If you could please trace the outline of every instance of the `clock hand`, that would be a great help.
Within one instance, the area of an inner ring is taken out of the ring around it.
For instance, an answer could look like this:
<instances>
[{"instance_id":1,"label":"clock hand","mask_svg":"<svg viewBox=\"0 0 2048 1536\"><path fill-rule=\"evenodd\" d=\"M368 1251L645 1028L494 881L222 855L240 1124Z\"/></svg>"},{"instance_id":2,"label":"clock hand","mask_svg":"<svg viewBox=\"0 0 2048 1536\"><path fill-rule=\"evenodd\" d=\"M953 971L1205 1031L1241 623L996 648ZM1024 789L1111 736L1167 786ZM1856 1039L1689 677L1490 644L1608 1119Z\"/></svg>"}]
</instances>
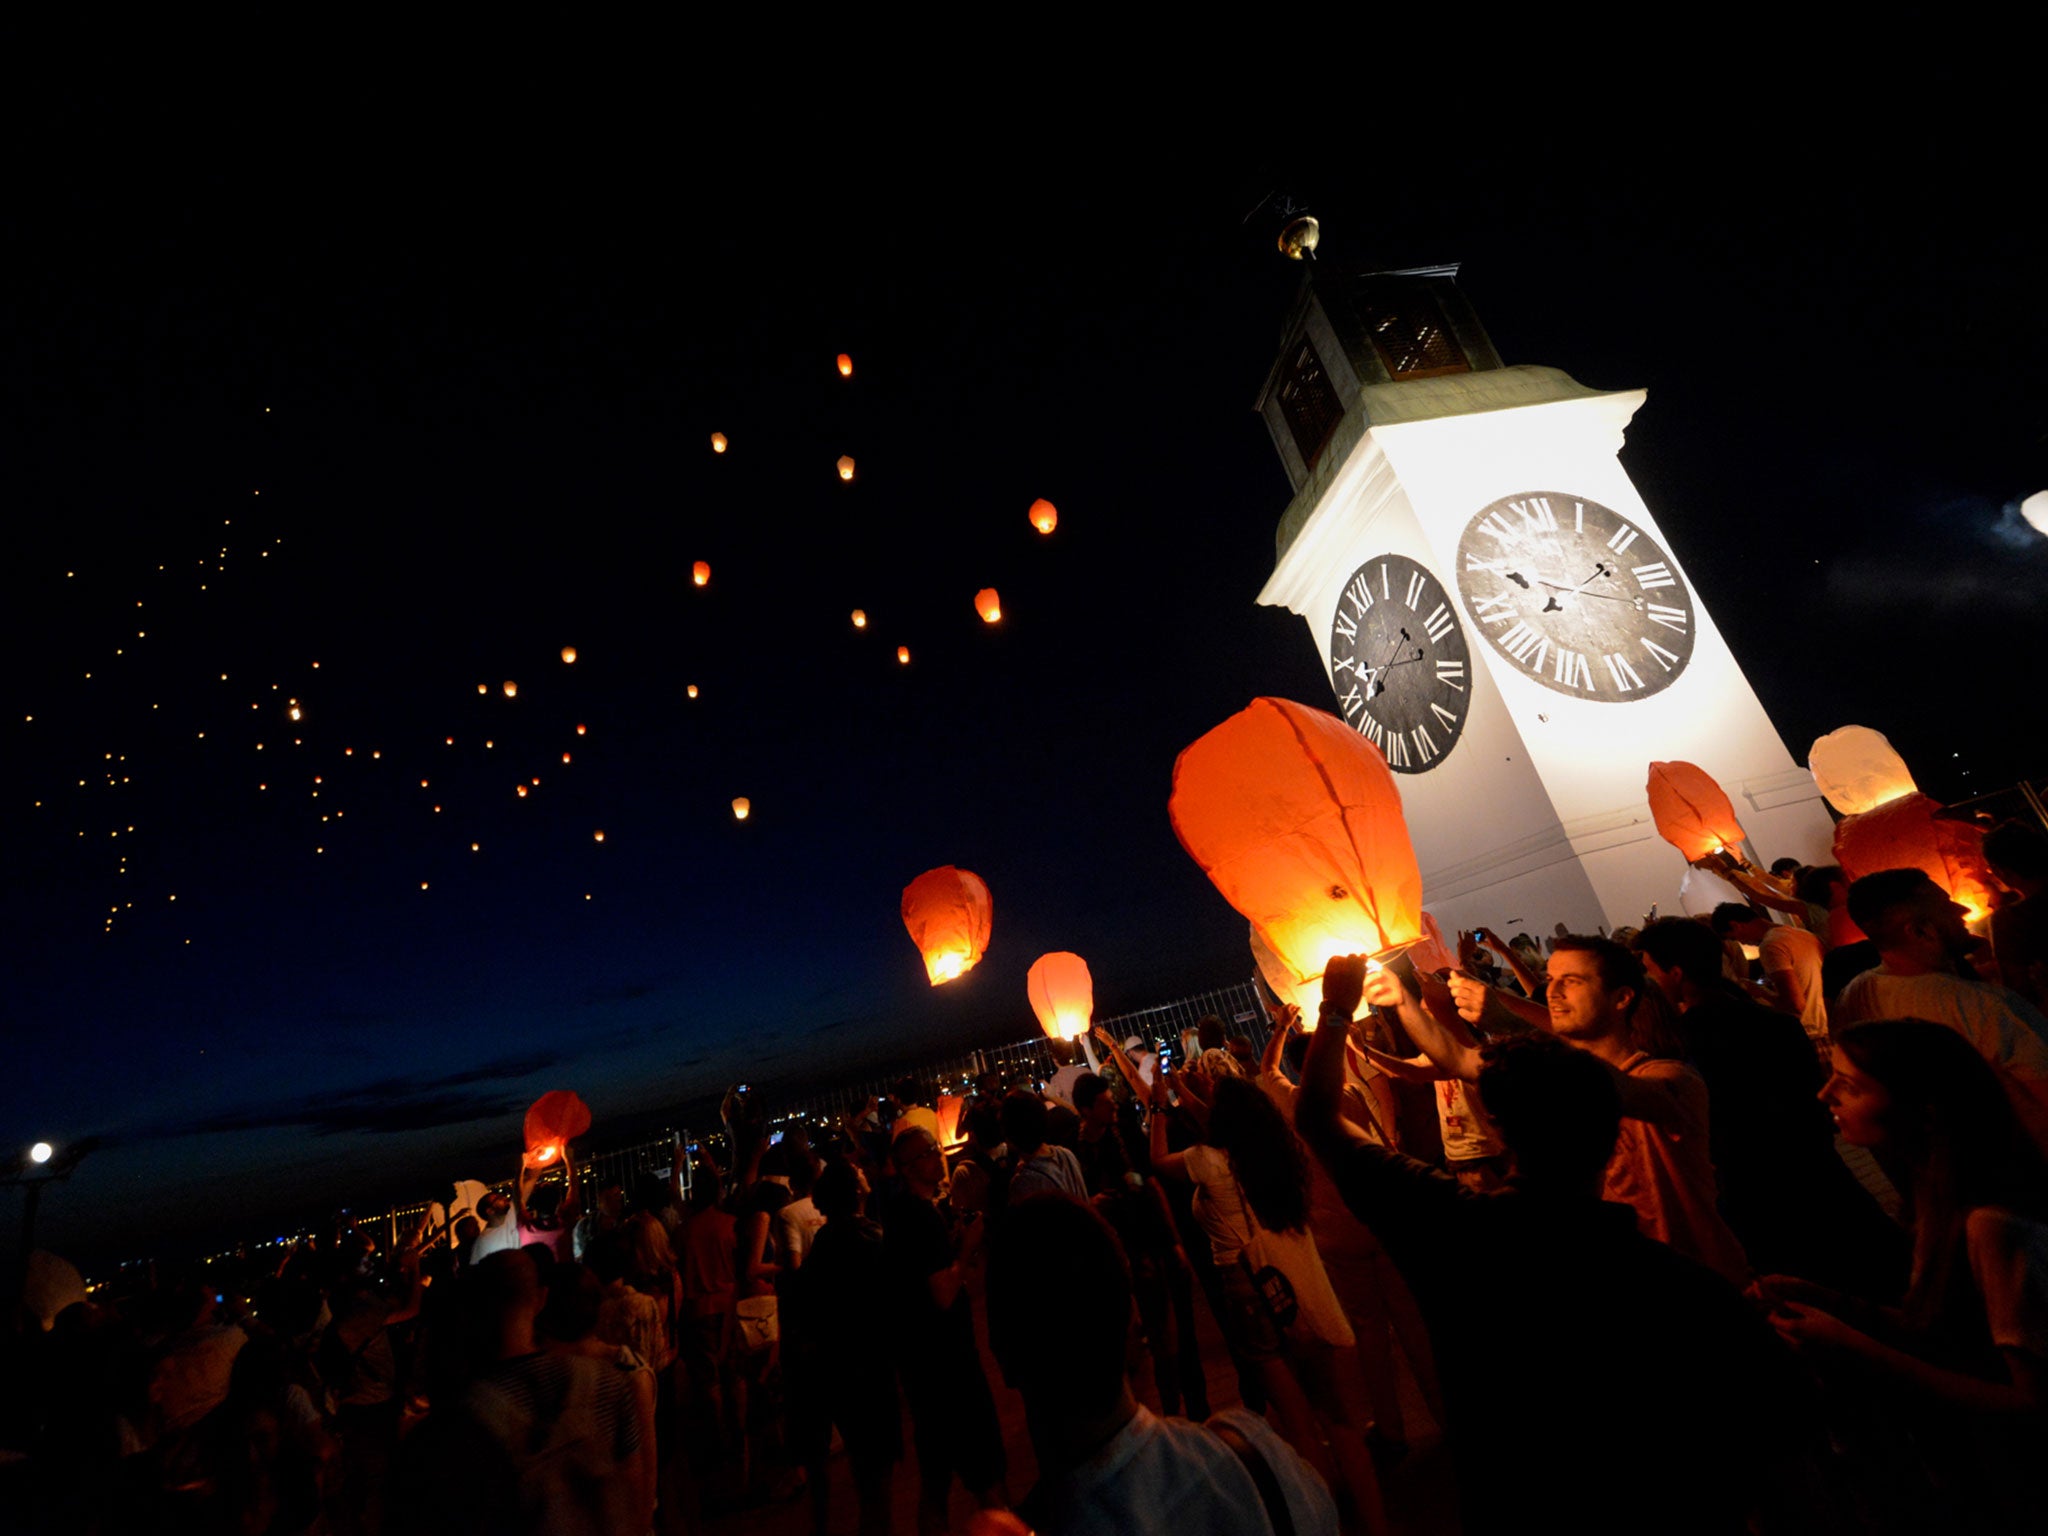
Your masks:
<instances>
[{"instance_id":1,"label":"clock hand","mask_svg":"<svg viewBox=\"0 0 2048 1536\"><path fill-rule=\"evenodd\" d=\"M1401 665L1406 665L1418 662L1424 658L1424 652L1422 648L1417 648L1413 655L1398 661L1391 662L1385 670L1390 670Z\"/></svg>"},{"instance_id":2,"label":"clock hand","mask_svg":"<svg viewBox=\"0 0 2048 1536\"><path fill-rule=\"evenodd\" d=\"M1540 584L1568 595L1576 595L1623 603L1639 609L1643 604L1641 597L1627 597L1616 594L1596 593L1575 588L1566 588L1557 584L1545 582ZM1549 601L1555 605L1554 598ZM1544 611L1549 611L1548 604Z\"/></svg>"},{"instance_id":3,"label":"clock hand","mask_svg":"<svg viewBox=\"0 0 2048 1536\"><path fill-rule=\"evenodd\" d=\"M1525 589L1529 589L1531 584L1529 579L1519 572L1515 571L1503 571L1504 578Z\"/></svg>"},{"instance_id":4,"label":"clock hand","mask_svg":"<svg viewBox=\"0 0 2048 1536\"><path fill-rule=\"evenodd\" d=\"M1411 639L1408 631L1404 628L1399 631L1400 640L1390 647L1386 660L1374 671L1383 674L1401 644ZM1382 676L1370 696L1374 697L1385 691L1385 684Z\"/></svg>"}]
</instances>

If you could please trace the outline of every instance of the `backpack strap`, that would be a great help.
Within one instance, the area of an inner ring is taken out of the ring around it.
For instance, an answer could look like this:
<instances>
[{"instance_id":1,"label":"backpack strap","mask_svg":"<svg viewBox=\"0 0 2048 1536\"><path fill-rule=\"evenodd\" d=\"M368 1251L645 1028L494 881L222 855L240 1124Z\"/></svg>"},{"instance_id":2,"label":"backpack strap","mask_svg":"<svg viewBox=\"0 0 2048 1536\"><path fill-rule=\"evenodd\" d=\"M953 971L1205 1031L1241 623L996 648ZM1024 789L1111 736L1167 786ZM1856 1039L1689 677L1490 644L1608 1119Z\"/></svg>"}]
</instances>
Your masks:
<instances>
[{"instance_id":1,"label":"backpack strap","mask_svg":"<svg viewBox=\"0 0 2048 1536\"><path fill-rule=\"evenodd\" d=\"M1238 1458L1252 1479L1269 1518L1274 1536L1294 1536L1295 1528L1286 1498L1270 1465L1255 1445L1235 1426L1219 1420L1211 1420L1207 1426Z\"/></svg>"}]
</instances>

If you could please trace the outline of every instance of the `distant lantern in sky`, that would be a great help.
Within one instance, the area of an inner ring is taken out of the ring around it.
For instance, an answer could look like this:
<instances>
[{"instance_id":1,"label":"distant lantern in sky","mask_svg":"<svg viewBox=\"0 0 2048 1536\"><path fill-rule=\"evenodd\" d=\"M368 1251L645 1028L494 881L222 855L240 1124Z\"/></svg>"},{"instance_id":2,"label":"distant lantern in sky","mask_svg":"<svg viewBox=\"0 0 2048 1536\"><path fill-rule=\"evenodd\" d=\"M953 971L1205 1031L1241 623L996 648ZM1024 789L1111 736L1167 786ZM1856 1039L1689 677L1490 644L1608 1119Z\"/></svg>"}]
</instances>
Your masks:
<instances>
[{"instance_id":1,"label":"distant lantern in sky","mask_svg":"<svg viewBox=\"0 0 2048 1536\"><path fill-rule=\"evenodd\" d=\"M991 933L992 905L987 884L976 874L949 865L926 871L904 888L901 899L901 917L927 968L929 984L936 986L957 978L976 965L985 952Z\"/></svg>"},{"instance_id":2,"label":"distant lantern in sky","mask_svg":"<svg viewBox=\"0 0 2048 1536\"><path fill-rule=\"evenodd\" d=\"M908 646L899 646L897 650L897 659L899 663L907 665L910 660L910 654Z\"/></svg>"},{"instance_id":3,"label":"distant lantern in sky","mask_svg":"<svg viewBox=\"0 0 2048 1536\"><path fill-rule=\"evenodd\" d=\"M524 784L516 786L516 792L518 796L522 798L527 797L528 793L528 788Z\"/></svg>"},{"instance_id":4,"label":"distant lantern in sky","mask_svg":"<svg viewBox=\"0 0 2048 1536\"><path fill-rule=\"evenodd\" d=\"M562 755L562 761L565 765L571 763L571 754L565 751Z\"/></svg>"},{"instance_id":5,"label":"distant lantern in sky","mask_svg":"<svg viewBox=\"0 0 2048 1536\"><path fill-rule=\"evenodd\" d=\"M1373 744L1332 715L1283 699L1259 698L1186 748L1174 763L1169 817L1184 848L1233 907L1259 929L1268 949L1304 982L1319 978L1337 955L1379 954L1411 944L1422 936L1421 881L1393 774Z\"/></svg>"},{"instance_id":6,"label":"distant lantern in sky","mask_svg":"<svg viewBox=\"0 0 2048 1536\"><path fill-rule=\"evenodd\" d=\"M852 624L857 629L866 627L867 619L865 611L861 609L854 609L851 615Z\"/></svg>"},{"instance_id":7,"label":"distant lantern in sky","mask_svg":"<svg viewBox=\"0 0 2048 1536\"><path fill-rule=\"evenodd\" d=\"M731 807L736 820L744 821L748 818L751 808L751 801L745 797L736 797L731 803Z\"/></svg>"},{"instance_id":8,"label":"distant lantern in sky","mask_svg":"<svg viewBox=\"0 0 2048 1536\"><path fill-rule=\"evenodd\" d=\"M594 841L601 843L605 841L605 832L602 830L596 830L594 833Z\"/></svg>"},{"instance_id":9,"label":"distant lantern in sky","mask_svg":"<svg viewBox=\"0 0 2048 1536\"><path fill-rule=\"evenodd\" d=\"M993 624L999 621L1002 616L998 592L993 588L986 588L977 592L974 601L975 609L985 623Z\"/></svg>"},{"instance_id":10,"label":"distant lantern in sky","mask_svg":"<svg viewBox=\"0 0 2048 1536\"><path fill-rule=\"evenodd\" d=\"M692 579L694 584L699 587L707 586L711 573L711 569L708 561L698 560L692 565Z\"/></svg>"},{"instance_id":11,"label":"distant lantern in sky","mask_svg":"<svg viewBox=\"0 0 2048 1536\"><path fill-rule=\"evenodd\" d=\"M578 724L575 729L578 736L582 736L586 734L587 727L582 724Z\"/></svg>"},{"instance_id":12,"label":"distant lantern in sky","mask_svg":"<svg viewBox=\"0 0 2048 1536\"><path fill-rule=\"evenodd\" d=\"M489 690L487 684L479 683L477 686L477 692L481 695L487 695Z\"/></svg>"},{"instance_id":13,"label":"distant lantern in sky","mask_svg":"<svg viewBox=\"0 0 2048 1536\"><path fill-rule=\"evenodd\" d=\"M1057 525L1058 517L1054 504L1042 498L1034 501L1029 508L1028 516L1032 526L1042 535L1050 535Z\"/></svg>"},{"instance_id":14,"label":"distant lantern in sky","mask_svg":"<svg viewBox=\"0 0 2048 1536\"><path fill-rule=\"evenodd\" d=\"M1724 852L1743 862L1741 845L1747 837L1726 794L1713 777L1689 761L1651 762L1645 791L1657 833L1681 852L1690 864Z\"/></svg>"},{"instance_id":15,"label":"distant lantern in sky","mask_svg":"<svg viewBox=\"0 0 2048 1536\"><path fill-rule=\"evenodd\" d=\"M503 685L503 691L506 698L513 698L517 696L518 686L515 681L508 680Z\"/></svg>"},{"instance_id":16,"label":"distant lantern in sky","mask_svg":"<svg viewBox=\"0 0 2048 1536\"><path fill-rule=\"evenodd\" d=\"M842 456L837 461L837 470L840 478L844 481L850 481L854 478L855 470L855 460L850 456Z\"/></svg>"},{"instance_id":17,"label":"distant lantern in sky","mask_svg":"<svg viewBox=\"0 0 2048 1536\"><path fill-rule=\"evenodd\" d=\"M1084 959L1070 952L1053 952L1041 956L1027 972L1027 991L1031 1006L1048 1038L1073 1041L1087 1035L1092 1019L1093 999L1092 978Z\"/></svg>"},{"instance_id":18,"label":"distant lantern in sky","mask_svg":"<svg viewBox=\"0 0 2048 1536\"><path fill-rule=\"evenodd\" d=\"M728 441L726 435L721 432L713 432L709 440L714 453L722 454L727 451Z\"/></svg>"},{"instance_id":19,"label":"distant lantern in sky","mask_svg":"<svg viewBox=\"0 0 2048 1536\"><path fill-rule=\"evenodd\" d=\"M566 664L573 664L577 659L577 652L574 646L564 646L560 653L562 661Z\"/></svg>"},{"instance_id":20,"label":"distant lantern in sky","mask_svg":"<svg viewBox=\"0 0 2048 1536\"><path fill-rule=\"evenodd\" d=\"M853 364L850 355L845 353L839 353L836 360L838 371L842 377L851 377L853 370Z\"/></svg>"},{"instance_id":21,"label":"distant lantern in sky","mask_svg":"<svg viewBox=\"0 0 2048 1536\"><path fill-rule=\"evenodd\" d=\"M699 696L699 690L698 685L691 684L686 686L686 693L687 697L694 699Z\"/></svg>"}]
</instances>

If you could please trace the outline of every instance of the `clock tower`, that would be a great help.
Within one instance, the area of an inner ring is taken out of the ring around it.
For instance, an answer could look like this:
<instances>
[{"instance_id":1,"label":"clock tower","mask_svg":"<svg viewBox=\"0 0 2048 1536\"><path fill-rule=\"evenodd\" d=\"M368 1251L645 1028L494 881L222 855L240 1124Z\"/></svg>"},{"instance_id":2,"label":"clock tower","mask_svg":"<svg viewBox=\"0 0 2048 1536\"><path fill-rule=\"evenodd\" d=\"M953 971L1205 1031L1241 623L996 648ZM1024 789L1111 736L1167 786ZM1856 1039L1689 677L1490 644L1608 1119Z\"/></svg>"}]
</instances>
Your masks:
<instances>
[{"instance_id":1,"label":"clock tower","mask_svg":"<svg viewBox=\"0 0 2048 1536\"><path fill-rule=\"evenodd\" d=\"M1379 747L1398 773L1428 905L1444 929L1522 922L1539 935L1561 920L1575 931L1637 923L1652 904L1677 912L1684 861L1655 831L1644 792L1651 760L1690 760L1720 780L1760 855L1826 862L1833 828L1810 775L1788 753L1686 573L1679 554L1617 459L1644 392L1590 390L1554 367L1503 365L1447 266L1346 276L1311 261L1257 404L1296 492L1278 527L1276 565L1258 599L1303 616L1330 675L1336 711Z\"/></svg>"}]
</instances>

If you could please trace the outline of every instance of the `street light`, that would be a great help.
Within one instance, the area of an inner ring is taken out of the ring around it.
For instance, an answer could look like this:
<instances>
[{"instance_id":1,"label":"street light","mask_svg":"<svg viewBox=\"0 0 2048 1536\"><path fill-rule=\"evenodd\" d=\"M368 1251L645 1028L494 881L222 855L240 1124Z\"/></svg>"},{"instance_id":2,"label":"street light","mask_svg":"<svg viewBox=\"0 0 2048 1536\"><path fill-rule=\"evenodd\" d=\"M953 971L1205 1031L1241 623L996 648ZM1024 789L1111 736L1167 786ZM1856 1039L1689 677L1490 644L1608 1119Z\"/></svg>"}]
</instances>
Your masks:
<instances>
[{"instance_id":1,"label":"street light","mask_svg":"<svg viewBox=\"0 0 2048 1536\"><path fill-rule=\"evenodd\" d=\"M30 1160L37 1164L45 1164L49 1162L55 1150L48 1142L39 1141L32 1146L29 1153Z\"/></svg>"}]
</instances>

